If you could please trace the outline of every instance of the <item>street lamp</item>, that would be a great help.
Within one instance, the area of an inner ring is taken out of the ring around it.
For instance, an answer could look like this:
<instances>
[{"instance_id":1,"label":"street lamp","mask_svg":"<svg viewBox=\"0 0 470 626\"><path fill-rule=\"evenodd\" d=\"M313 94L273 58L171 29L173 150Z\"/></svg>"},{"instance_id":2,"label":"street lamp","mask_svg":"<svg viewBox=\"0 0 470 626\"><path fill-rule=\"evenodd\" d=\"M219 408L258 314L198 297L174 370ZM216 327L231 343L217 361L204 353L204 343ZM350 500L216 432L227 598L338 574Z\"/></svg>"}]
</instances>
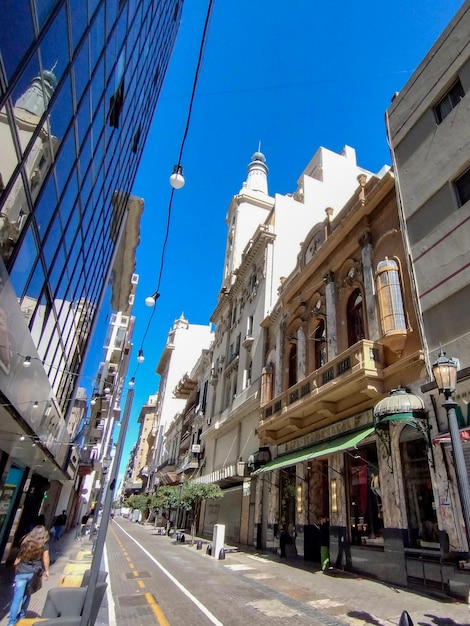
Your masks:
<instances>
[{"instance_id":1,"label":"street lamp","mask_svg":"<svg viewBox=\"0 0 470 626\"><path fill-rule=\"evenodd\" d=\"M458 361L457 359L446 357L445 353L441 351L438 358L432 367L433 373L439 392L443 393L445 397L445 401L443 405L446 411L448 421L455 466L458 482L465 526L468 548L470 551L470 489L466 467L460 432L455 409L458 405L451 397L456 388ZM467 555L467 561L470 560Z\"/></svg>"}]
</instances>

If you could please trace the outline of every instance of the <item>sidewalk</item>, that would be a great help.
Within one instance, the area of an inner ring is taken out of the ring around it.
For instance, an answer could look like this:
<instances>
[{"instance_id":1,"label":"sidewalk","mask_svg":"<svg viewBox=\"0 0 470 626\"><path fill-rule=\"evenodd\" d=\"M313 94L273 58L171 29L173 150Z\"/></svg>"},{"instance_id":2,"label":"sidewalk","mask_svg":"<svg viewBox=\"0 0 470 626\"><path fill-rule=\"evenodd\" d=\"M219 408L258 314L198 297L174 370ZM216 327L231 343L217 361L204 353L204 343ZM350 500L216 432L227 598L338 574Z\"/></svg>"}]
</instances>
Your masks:
<instances>
[{"instance_id":1,"label":"sidewalk","mask_svg":"<svg viewBox=\"0 0 470 626\"><path fill-rule=\"evenodd\" d=\"M76 529L71 529L56 542L51 539L50 546L50 554L51 560L49 580L43 582L42 588L36 593L32 595L26 617L35 617L41 614L46 598L49 589L61 586L65 581L68 586L79 586L83 572L91 566L92 554L92 543L88 537L76 539ZM0 587L1 591L0 610L0 626L6 626L8 619L10 603L12 598L12 586L14 578L14 571L12 566L7 566L3 564L0 568Z\"/></svg>"},{"instance_id":2,"label":"sidewalk","mask_svg":"<svg viewBox=\"0 0 470 626\"><path fill-rule=\"evenodd\" d=\"M289 598L293 602L301 601L304 596L310 598L314 589L316 598L308 601L313 610L326 611L337 617L348 614L346 623L361 626L368 624L387 626L398 623L398 617L405 608L411 615L415 625L461 626L470 624L468 605L446 596L437 597L435 593L426 594L398 588L338 570L331 570L326 576L320 571L318 564L304 561L301 557L282 558L271 552L265 552L243 546L230 547L225 545L226 558L221 565L235 571L244 571L253 583L272 588L273 598ZM92 543L88 537L77 539L73 528L58 541L50 544L51 556L50 579L44 582L42 589L32 596L27 617L40 616L49 589L65 584L79 586L83 572L91 566L92 554ZM13 568L0 565L0 626L6 626L11 598L11 587L14 576ZM196 537L193 544L189 543L190 538L187 534L185 544L180 544L182 550L192 550L210 563L206 550L210 541ZM106 595L94 626L108 626L110 622ZM208 567L204 574L209 582L211 576L217 575L217 569ZM152 523L139 526L153 535L156 531ZM111 550L109 567L110 575L117 565ZM177 539L154 536L156 540L174 543ZM126 529L130 521L118 518L118 525ZM201 549L197 550L196 544L202 542Z\"/></svg>"}]
</instances>

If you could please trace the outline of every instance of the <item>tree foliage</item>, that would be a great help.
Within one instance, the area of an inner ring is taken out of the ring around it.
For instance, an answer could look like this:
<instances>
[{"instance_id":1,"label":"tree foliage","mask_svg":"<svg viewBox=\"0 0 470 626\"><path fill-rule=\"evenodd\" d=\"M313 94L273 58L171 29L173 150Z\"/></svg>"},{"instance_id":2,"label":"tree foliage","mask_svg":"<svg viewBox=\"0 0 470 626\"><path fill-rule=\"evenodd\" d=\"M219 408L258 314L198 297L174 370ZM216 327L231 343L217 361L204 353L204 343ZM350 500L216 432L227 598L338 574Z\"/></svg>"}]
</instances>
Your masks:
<instances>
[{"instance_id":1,"label":"tree foliage","mask_svg":"<svg viewBox=\"0 0 470 626\"><path fill-rule=\"evenodd\" d=\"M148 502L149 496L142 494L135 494L130 496L124 500L124 506L132 509L136 509L143 512L148 508Z\"/></svg>"}]
</instances>

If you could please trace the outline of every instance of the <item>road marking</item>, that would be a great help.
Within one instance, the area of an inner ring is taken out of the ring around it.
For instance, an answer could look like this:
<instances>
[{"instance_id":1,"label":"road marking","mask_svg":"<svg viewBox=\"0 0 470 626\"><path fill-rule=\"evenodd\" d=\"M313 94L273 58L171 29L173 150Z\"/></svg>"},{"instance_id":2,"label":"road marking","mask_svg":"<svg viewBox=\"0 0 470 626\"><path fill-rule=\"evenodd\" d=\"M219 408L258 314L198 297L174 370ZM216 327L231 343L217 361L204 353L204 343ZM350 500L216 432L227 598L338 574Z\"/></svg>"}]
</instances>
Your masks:
<instances>
[{"instance_id":1,"label":"road marking","mask_svg":"<svg viewBox=\"0 0 470 626\"><path fill-rule=\"evenodd\" d=\"M152 609L155 615L160 626L170 626L170 625L161 609L155 600L154 596L150 593L144 593L148 603Z\"/></svg>"},{"instance_id":2,"label":"road marking","mask_svg":"<svg viewBox=\"0 0 470 626\"><path fill-rule=\"evenodd\" d=\"M145 584L142 580L138 580L137 582L138 584L141 588L145 588Z\"/></svg>"},{"instance_id":3,"label":"road marking","mask_svg":"<svg viewBox=\"0 0 470 626\"><path fill-rule=\"evenodd\" d=\"M109 583L107 587L106 591L108 606L108 612L109 626L116 626L116 621L115 606L114 599L112 595L111 584L111 580L109 577ZM104 566L106 571L108 572L110 571L109 566L107 550L106 545L104 547Z\"/></svg>"},{"instance_id":4,"label":"road marking","mask_svg":"<svg viewBox=\"0 0 470 626\"><path fill-rule=\"evenodd\" d=\"M118 524L117 524L121 531L134 542L163 573L173 582L188 599L192 601L213 624L217 626L223 626L223 623L221 622L194 596L167 570L155 558L151 553L147 550L133 537Z\"/></svg>"}]
</instances>

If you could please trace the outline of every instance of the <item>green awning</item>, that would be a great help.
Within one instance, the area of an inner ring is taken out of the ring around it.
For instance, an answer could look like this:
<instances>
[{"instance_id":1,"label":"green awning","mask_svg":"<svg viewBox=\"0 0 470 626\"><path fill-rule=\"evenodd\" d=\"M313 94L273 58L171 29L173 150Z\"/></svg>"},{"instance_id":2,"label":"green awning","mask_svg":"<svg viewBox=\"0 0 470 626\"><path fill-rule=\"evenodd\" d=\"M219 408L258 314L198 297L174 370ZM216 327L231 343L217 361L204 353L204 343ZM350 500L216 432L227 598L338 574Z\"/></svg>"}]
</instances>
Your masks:
<instances>
[{"instance_id":1,"label":"green awning","mask_svg":"<svg viewBox=\"0 0 470 626\"><path fill-rule=\"evenodd\" d=\"M331 454L354 447L360 442L374 432L374 428L370 427L366 429L352 434L344 435L292 453L280 456L265 465L252 473L252 476L265 472L289 466L324 455Z\"/></svg>"}]
</instances>

